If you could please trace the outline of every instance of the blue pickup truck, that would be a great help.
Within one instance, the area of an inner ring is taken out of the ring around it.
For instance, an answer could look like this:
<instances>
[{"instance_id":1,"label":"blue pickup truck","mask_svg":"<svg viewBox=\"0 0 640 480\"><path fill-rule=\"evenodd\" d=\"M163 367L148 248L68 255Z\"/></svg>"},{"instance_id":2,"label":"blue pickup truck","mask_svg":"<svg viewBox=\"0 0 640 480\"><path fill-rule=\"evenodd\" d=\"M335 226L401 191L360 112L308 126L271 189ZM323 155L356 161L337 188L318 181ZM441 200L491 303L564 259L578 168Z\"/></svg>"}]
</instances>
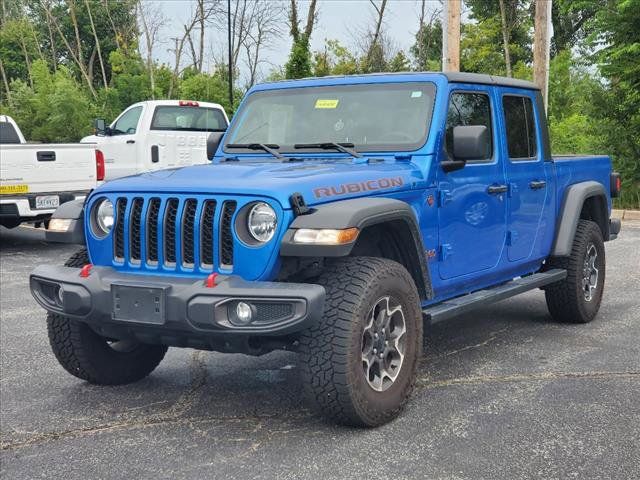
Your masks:
<instances>
[{"instance_id":1,"label":"blue pickup truck","mask_svg":"<svg viewBox=\"0 0 640 480\"><path fill-rule=\"evenodd\" d=\"M602 299L605 276L605 242L617 237L621 222L610 218L611 198L619 193L620 180L607 156L552 157L541 93L534 84L518 80L466 73L412 73L319 78L256 85L248 92L226 133L211 133L207 150L212 164L146 173L109 182L92 192L85 202L62 205L51 220L48 239L84 245L64 266L40 265L32 273L29 286L35 299L46 311L50 344L60 364L74 376L96 384L122 384L139 380L154 371L170 346L259 355L278 349L298 352L304 388L311 404L335 422L374 427L393 419L402 409L411 394L423 345L423 328L479 306L537 288L543 289L551 317L558 322L588 323L596 316Z\"/></svg>"}]
</instances>

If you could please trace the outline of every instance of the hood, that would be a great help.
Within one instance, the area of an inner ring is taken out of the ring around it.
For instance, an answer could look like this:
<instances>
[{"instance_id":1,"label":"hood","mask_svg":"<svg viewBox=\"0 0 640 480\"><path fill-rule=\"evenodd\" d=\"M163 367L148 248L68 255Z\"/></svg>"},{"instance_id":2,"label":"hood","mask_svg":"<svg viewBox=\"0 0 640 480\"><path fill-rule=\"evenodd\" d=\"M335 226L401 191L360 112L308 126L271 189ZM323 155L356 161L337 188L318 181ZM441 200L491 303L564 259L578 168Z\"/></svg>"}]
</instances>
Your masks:
<instances>
[{"instance_id":1,"label":"hood","mask_svg":"<svg viewBox=\"0 0 640 480\"><path fill-rule=\"evenodd\" d=\"M276 199L285 208L289 208L289 197L295 192L301 193L309 205L350 198L411 189L423 186L425 179L417 164L404 161L389 161L373 163L338 158L309 160L291 163L242 161L200 165L174 169L160 170L110 181L95 192L153 192L198 193L216 195L246 195L270 197ZM430 157L422 157L424 162Z\"/></svg>"}]
</instances>

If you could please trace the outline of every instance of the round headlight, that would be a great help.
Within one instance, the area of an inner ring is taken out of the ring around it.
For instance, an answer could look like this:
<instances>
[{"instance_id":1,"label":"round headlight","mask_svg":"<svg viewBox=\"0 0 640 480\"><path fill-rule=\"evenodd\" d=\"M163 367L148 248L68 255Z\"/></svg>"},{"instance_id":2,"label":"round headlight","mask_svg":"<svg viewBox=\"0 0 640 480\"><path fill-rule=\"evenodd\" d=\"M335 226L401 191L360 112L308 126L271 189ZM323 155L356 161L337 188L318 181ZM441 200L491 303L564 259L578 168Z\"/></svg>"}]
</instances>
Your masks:
<instances>
[{"instance_id":1,"label":"round headlight","mask_svg":"<svg viewBox=\"0 0 640 480\"><path fill-rule=\"evenodd\" d=\"M276 214L272 207L265 203L259 202L254 205L249 212L247 219L248 229L252 237L259 242L265 243L272 239L275 233L277 225L277 219Z\"/></svg>"},{"instance_id":2,"label":"round headlight","mask_svg":"<svg viewBox=\"0 0 640 480\"><path fill-rule=\"evenodd\" d=\"M96 208L95 221L98 230L99 231L95 232L101 235L105 235L109 233L113 227L114 223L114 210L112 202L107 199L100 201L100 202Z\"/></svg>"}]
</instances>

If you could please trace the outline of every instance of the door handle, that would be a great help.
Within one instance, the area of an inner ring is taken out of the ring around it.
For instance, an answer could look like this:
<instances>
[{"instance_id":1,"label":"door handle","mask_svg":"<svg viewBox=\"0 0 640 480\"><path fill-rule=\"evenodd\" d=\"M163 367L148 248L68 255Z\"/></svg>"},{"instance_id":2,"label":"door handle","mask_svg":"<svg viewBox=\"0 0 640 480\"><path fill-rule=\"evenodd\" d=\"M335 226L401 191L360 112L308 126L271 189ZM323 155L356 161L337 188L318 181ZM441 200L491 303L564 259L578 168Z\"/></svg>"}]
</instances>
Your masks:
<instances>
[{"instance_id":1,"label":"door handle","mask_svg":"<svg viewBox=\"0 0 640 480\"><path fill-rule=\"evenodd\" d=\"M541 189L546 187L546 181L531 181L529 184L530 188L534 190Z\"/></svg>"},{"instance_id":2,"label":"door handle","mask_svg":"<svg viewBox=\"0 0 640 480\"><path fill-rule=\"evenodd\" d=\"M505 193L509 190L507 185L492 185L487 188L487 193L492 194L498 194Z\"/></svg>"},{"instance_id":3,"label":"door handle","mask_svg":"<svg viewBox=\"0 0 640 480\"><path fill-rule=\"evenodd\" d=\"M135 140L127 140L126 143L129 144L134 144L135 142Z\"/></svg>"}]
</instances>

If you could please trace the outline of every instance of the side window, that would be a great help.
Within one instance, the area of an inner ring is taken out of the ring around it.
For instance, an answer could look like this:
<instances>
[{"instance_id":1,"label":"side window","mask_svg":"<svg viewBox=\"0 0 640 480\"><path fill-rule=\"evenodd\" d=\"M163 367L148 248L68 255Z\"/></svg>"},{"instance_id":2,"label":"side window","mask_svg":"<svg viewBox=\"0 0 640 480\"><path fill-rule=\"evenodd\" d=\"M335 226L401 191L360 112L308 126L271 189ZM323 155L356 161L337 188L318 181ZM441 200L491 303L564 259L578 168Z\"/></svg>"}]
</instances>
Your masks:
<instances>
[{"instance_id":1,"label":"side window","mask_svg":"<svg viewBox=\"0 0 640 480\"><path fill-rule=\"evenodd\" d=\"M112 129L114 135L131 134L135 134L140 116L142 112L142 106L138 106L128 110L117 120Z\"/></svg>"},{"instance_id":2,"label":"side window","mask_svg":"<svg viewBox=\"0 0 640 480\"><path fill-rule=\"evenodd\" d=\"M523 160L528 160L537 156L536 128L532 102L529 97L513 96L503 96L503 103L509 158L514 161Z\"/></svg>"},{"instance_id":3,"label":"side window","mask_svg":"<svg viewBox=\"0 0 640 480\"><path fill-rule=\"evenodd\" d=\"M469 126L482 125L487 127L491 141L487 146L487 151L483 157L469 162L486 162L491 160L493 156L493 142L492 125L490 101L488 95L481 93L459 92L451 95L447 118L445 139L446 151L449 156L452 157L453 151L453 128L457 126Z\"/></svg>"}]
</instances>

